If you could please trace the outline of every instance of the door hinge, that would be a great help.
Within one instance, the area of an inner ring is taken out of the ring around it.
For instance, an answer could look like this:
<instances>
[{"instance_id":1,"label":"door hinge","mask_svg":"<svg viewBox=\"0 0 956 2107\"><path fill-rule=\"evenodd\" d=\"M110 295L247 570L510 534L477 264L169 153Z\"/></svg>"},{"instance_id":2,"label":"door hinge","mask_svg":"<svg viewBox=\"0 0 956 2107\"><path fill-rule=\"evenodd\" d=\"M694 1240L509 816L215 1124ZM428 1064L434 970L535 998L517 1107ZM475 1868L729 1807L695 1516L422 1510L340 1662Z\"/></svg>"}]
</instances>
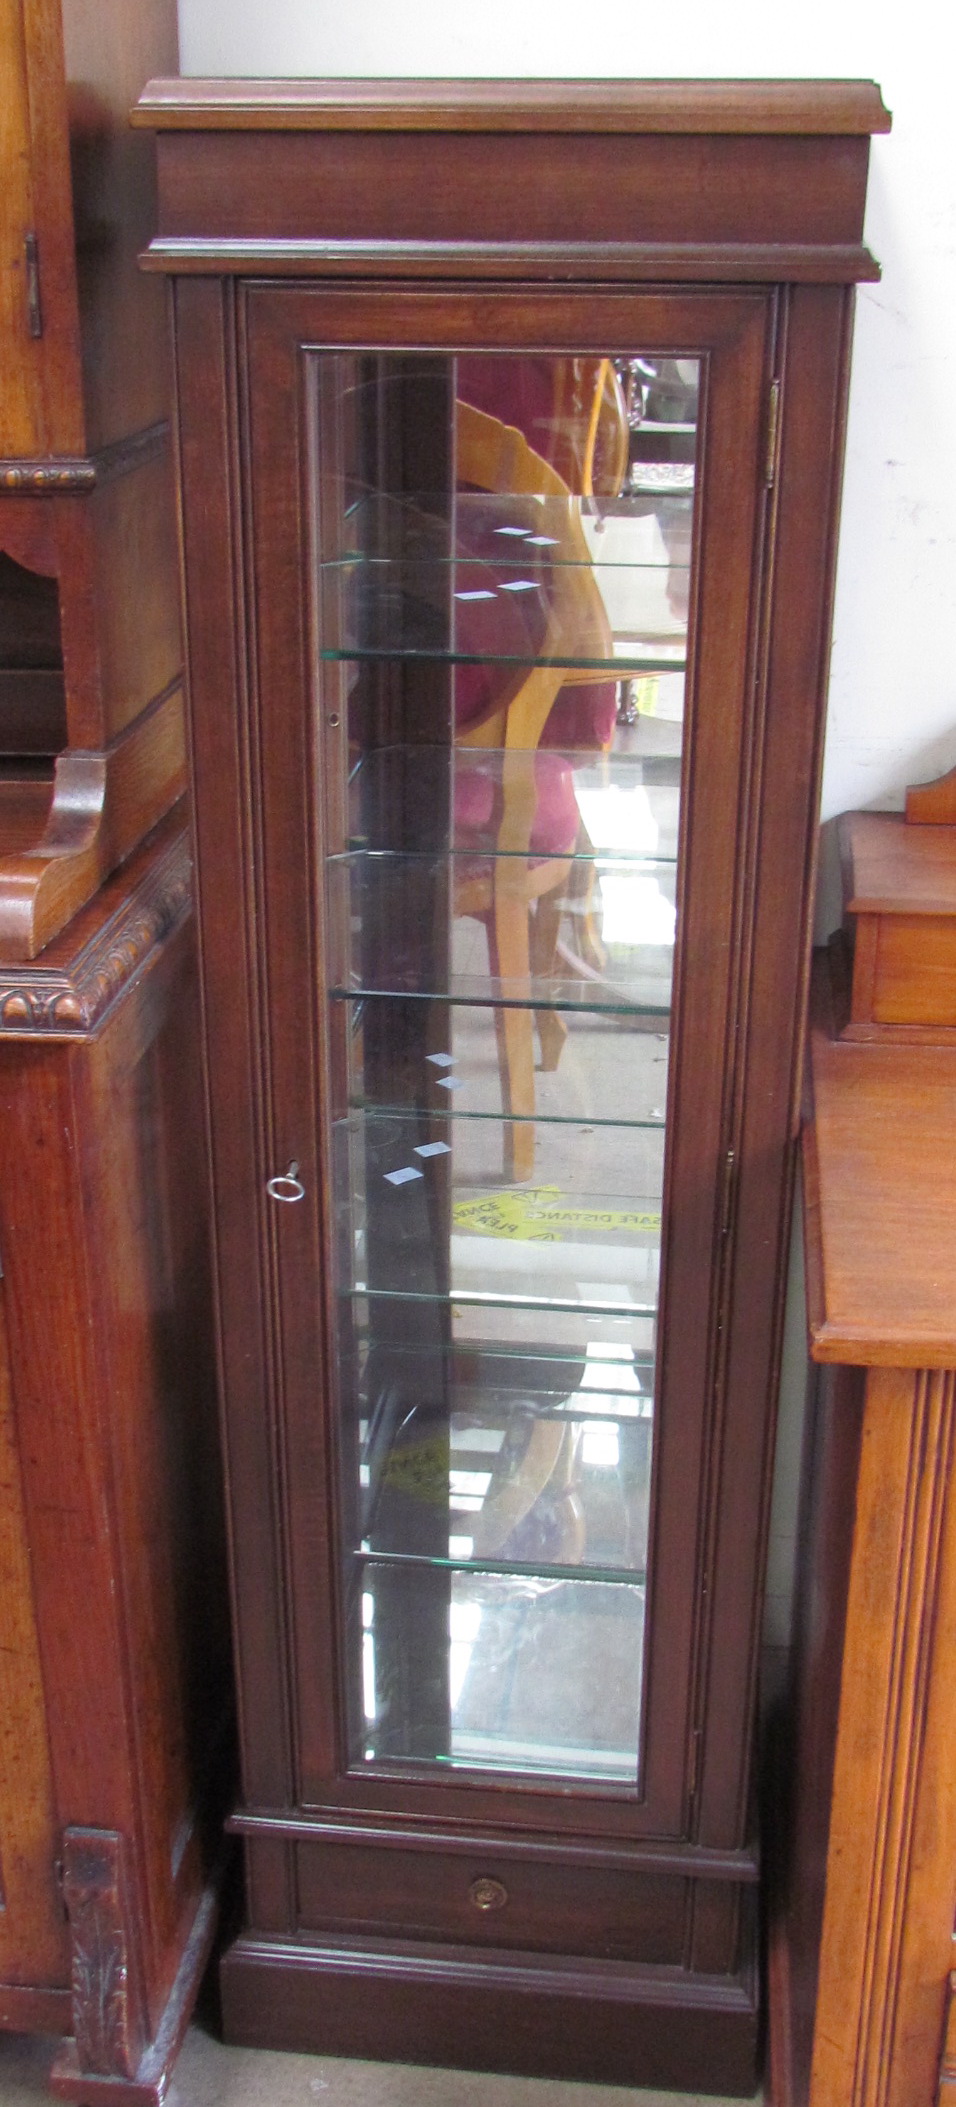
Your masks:
<instances>
[{"instance_id":1,"label":"door hinge","mask_svg":"<svg viewBox=\"0 0 956 2107\"><path fill-rule=\"evenodd\" d=\"M690 1752L690 1763L688 1789L688 1797L691 1802L695 1801L698 1795L702 1738L702 1730L698 1728L693 1731Z\"/></svg>"},{"instance_id":2,"label":"door hinge","mask_svg":"<svg viewBox=\"0 0 956 2107\"><path fill-rule=\"evenodd\" d=\"M43 325L40 292L38 243L35 232L29 232L24 239L24 251L28 328L31 338L38 339L43 336Z\"/></svg>"},{"instance_id":3,"label":"door hinge","mask_svg":"<svg viewBox=\"0 0 956 2107\"><path fill-rule=\"evenodd\" d=\"M732 1219L736 1165L735 1149L731 1148L726 1153L723 1172L723 1184L720 1234L721 1240L726 1239L729 1233Z\"/></svg>"},{"instance_id":4,"label":"door hinge","mask_svg":"<svg viewBox=\"0 0 956 2107\"><path fill-rule=\"evenodd\" d=\"M778 377L770 382L767 418L767 434L764 476L767 488L773 488L777 473L780 430L780 414L781 382Z\"/></svg>"}]
</instances>

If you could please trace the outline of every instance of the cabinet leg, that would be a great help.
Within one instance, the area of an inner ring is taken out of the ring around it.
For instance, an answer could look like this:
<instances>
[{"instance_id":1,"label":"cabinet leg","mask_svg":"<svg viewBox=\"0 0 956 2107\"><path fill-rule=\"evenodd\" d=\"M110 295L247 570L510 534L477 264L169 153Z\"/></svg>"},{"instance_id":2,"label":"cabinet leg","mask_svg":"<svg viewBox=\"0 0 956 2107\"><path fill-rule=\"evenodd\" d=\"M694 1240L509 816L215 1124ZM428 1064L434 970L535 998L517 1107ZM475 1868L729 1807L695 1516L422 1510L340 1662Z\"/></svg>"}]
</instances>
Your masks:
<instances>
[{"instance_id":1,"label":"cabinet leg","mask_svg":"<svg viewBox=\"0 0 956 2107\"><path fill-rule=\"evenodd\" d=\"M74 2038L65 2043L50 2072L52 2092L84 2107L99 2107L109 2099L125 2107L161 2107L170 2071L180 2048L211 1948L217 1919L218 1879L203 1890L171 1992L154 2038L149 2039L134 1923L128 1906L127 1841L119 1832L75 1828L64 1833L63 1886L73 1948L72 1986Z\"/></svg>"}]
</instances>

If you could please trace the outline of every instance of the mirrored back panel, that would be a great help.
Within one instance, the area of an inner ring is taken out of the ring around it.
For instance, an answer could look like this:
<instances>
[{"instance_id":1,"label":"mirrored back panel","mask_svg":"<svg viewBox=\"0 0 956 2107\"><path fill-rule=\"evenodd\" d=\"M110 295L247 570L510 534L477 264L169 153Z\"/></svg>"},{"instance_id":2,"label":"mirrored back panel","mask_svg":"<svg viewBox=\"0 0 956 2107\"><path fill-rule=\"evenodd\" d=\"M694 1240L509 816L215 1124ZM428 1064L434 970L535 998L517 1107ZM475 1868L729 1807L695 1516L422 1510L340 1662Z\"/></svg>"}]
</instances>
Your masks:
<instances>
[{"instance_id":1,"label":"mirrored back panel","mask_svg":"<svg viewBox=\"0 0 956 2107\"><path fill-rule=\"evenodd\" d=\"M691 563L699 362L637 352L625 357L312 353L316 539L313 588L316 682L323 712L347 727L345 768L326 787L324 909L332 1070L334 1224L349 1759L359 1765L446 1767L639 1786L648 1565L653 1541L653 1428Z\"/></svg>"}]
</instances>

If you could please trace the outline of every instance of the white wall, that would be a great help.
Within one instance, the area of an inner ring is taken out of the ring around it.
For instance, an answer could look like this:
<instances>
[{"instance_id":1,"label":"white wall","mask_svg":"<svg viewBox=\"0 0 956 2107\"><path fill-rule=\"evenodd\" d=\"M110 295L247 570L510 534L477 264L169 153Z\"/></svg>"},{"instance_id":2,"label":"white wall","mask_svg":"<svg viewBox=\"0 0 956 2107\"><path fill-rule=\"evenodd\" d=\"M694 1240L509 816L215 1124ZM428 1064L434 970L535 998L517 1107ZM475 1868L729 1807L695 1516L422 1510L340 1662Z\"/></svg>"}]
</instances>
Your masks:
<instances>
[{"instance_id":1,"label":"white wall","mask_svg":"<svg viewBox=\"0 0 956 2107\"><path fill-rule=\"evenodd\" d=\"M953 150L941 1L813 0L771 12L764 0L737 0L732 10L701 0L661 7L620 4L588 12L573 0L370 0L232 0L179 0L183 72L198 74L385 76L854 77L877 79L894 117L893 132L873 142L866 237L883 266L882 284L859 290L836 606L823 801L824 818L858 805L899 805L905 786L956 764L956 154ZM769 1639L785 1643L790 1614L796 1480L806 1365L798 1264L789 1299L767 1605ZM825 829L819 924L822 932L840 915L831 829Z\"/></svg>"}]
</instances>

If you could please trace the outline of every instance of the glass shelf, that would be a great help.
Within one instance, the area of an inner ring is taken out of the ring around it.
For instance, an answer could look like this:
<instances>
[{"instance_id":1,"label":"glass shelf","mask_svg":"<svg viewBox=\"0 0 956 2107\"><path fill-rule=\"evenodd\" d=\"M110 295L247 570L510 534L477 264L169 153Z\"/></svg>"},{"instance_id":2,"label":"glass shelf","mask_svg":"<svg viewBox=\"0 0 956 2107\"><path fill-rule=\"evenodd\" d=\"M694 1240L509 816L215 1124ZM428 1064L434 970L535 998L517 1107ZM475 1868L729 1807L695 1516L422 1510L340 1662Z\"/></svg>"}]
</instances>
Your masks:
<instances>
[{"instance_id":1,"label":"glass shelf","mask_svg":"<svg viewBox=\"0 0 956 2107\"><path fill-rule=\"evenodd\" d=\"M333 1187L336 1224L337 1285L353 1292L451 1300L468 1297L620 1312L654 1309L657 1294L663 1177L662 1126L607 1127L582 1138L575 1128L552 1148L551 1161L564 1165L564 1177L547 1184L508 1184L501 1177L503 1121L460 1123L383 1115L354 1115L333 1131ZM549 1137L541 1133L540 1156L547 1157ZM600 1190L588 1184L595 1171L603 1177Z\"/></svg>"},{"instance_id":2,"label":"glass shelf","mask_svg":"<svg viewBox=\"0 0 956 2107\"><path fill-rule=\"evenodd\" d=\"M446 1298L405 1294L399 1291L352 1288L338 1296L340 1342L385 1339L402 1345L413 1339L420 1348L484 1350L492 1327L496 1351L513 1356L527 1355L537 1362L543 1354L574 1359L605 1353L636 1363L655 1356L657 1327L656 1301L604 1308L599 1303L576 1300L565 1308L557 1305L551 1296L492 1294Z\"/></svg>"},{"instance_id":3,"label":"glass shelf","mask_svg":"<svg viewBox=\"0 0 956 2107\"><path fill-rule=\"evenodd\" d=\"M547 1364L517 1357L496 1384L493 1357L472 1357L491 1369L483 1388L455 1379L460 1354L422 1353L381 1345L369 1355L362 1390L359 1456L360 1551L379 1556L401 1556L483 1571L528 1567L553 1572L582 1566L609 1579L644 1579L647 1559L652 1403L634 1359L616 1364L619 1379L631 1378L633 1390L611 1388L615 1365L592 1356ZM422 1396L415 1379L423 1381L431 1395Z\"/></svg>"},{"instance_id":4,"label":"glass shelf","mask_svg":"<svg viewBox=\"0 0 956 2107\"><path fill-rule=\"evenodd\" d=\"M354 1756L376 1764L443 1763L464 1768L635 1783L640 1729L645 1590L642 1585L534 1575L500 1575L399 1564L366 1564L360 1576L365 1717L353 1725Z\"/></svg>"},{"instance_id":5,"label":"glass shelf","mask_svg":"<svg viewBox=\"0 0 956 2107\"><path fill-rule=\"evenodd\" d=\"M320 658L440 658L452 664L534 665L598 668L658 658L666 665L684 661L689 603L690 509L674 512L674 500L623 499L607 517L578 499L458 492L444 515L425 501L400 504L385 496L368 496L342 520L342 540L318 567Z\"/></svg>"},{"instance_id":6,"label":"glass shelf","mask_svg":"<svg viewBox=\"0 0 956 2107\"><path fill-rule=\"evenodd\" d=\"M348 789L347 849L433 855L449 850L463 854L520 853L501 846L505 796L522 794L527 784L535 802L531 831L538 856L548 852L539 842L549 813L540 808L562 799L572 816L561 852L581 861L676 863L678 842L680 755L651 756L547 746L531 757L519 750L448 744L387 747L360 755L352 768Z\"/></svg>"},{"instance_id":7,"label":"glass shelf","mask_svg":"<svg viewBox=\"0 0 956 2107\"><path fill-rule=\"evenodd\" d=\"M675 865L650 859L639 864L616 859L596 863L594 892L587 906L587 945L563 935L557 921L553 943L538 948L520 973L495 972L485 926L494 906L495 869L505 859L459 854L444 857L369 851L331 859L327 872L333 1001L382 994L466 1003L599 1012L633 1011L646 1019L666 1020L670 1008L675 932ZM538 857L534 894L561 889L553 909L574 918L582 904L566 884L562 857ZM511 858L516 868L515 910L527 921L529 900L521 889L526 859ZM557 875L548 885L547 864Z\"/></svg>"},{"instance_id":8,"label":"glass shelf","mask_svg":"<svg viewBox=\"0 0 956 2107\"><path fill-rule=\"evenodd\" d=\"M440 1122L457 1122L456 1161L473 1163L475 1177L500 1174L500 1164L492 1165L480 1131L493 1128L496 1147L505 1106L500 1063L500 1010L488 1004L457 1004L386 995L335 1003L332 1017L343 1076L342 1110L375 1112L412 1112L430 1117L435 1138L451 1139ZM535 1071L535 1105L525 1114L508 1113L513 1126L523 1117L539 1126L539 1174L547 1184L566 1180L569 1149L577 1167L597 1150L592 1131L627 1125L661 1127L667 1110L669 1044L666 1016L569 1008L553 1014L562 1038L556 1066ZM600 1185L603 1173L595 1171L592 1183Z\"/></svg>"},{"instance_id":9,"label":"glass shelf","mask_svg":"<svg viewBox=\"0 0 956 2107\"><path fill-rule=\"evenodd\" d=\"M486 562L496 567L523 564L552 570L566 562L628 569L689 570L694 497L623 492L608 504L598 499L536 493L456 491L452 494L425 491L406 498L375 488L350 488L335 541L319 558L316 571L323 580L339 567L394 562L400 550L403 562L420 564L427 573L458 562ZM572 554L568 545L568 520L581 530L585 546Z\"/></svg>"},{"instance_id":10,"label":"glass shelf","mask_svg":"<svg viewBox=\"0 0 956 2107\"><path fill-rule=\"evenodd\" d=\"M666 673L686 670L686 647L683 641L615 639L612 648L602 655L574 650L570 639L547 650L536 649L530 639L518 639L510 650L502 647L484 649L431 643L412 637L405 643L390 632L387 640L348 638L341 646L322 643L318 655L321 662L329 664L403 667L406 663L465 668L533 669L541 668L572 673L587 672L614 680L641 673Z\"/></svg>"}]
</instances>

